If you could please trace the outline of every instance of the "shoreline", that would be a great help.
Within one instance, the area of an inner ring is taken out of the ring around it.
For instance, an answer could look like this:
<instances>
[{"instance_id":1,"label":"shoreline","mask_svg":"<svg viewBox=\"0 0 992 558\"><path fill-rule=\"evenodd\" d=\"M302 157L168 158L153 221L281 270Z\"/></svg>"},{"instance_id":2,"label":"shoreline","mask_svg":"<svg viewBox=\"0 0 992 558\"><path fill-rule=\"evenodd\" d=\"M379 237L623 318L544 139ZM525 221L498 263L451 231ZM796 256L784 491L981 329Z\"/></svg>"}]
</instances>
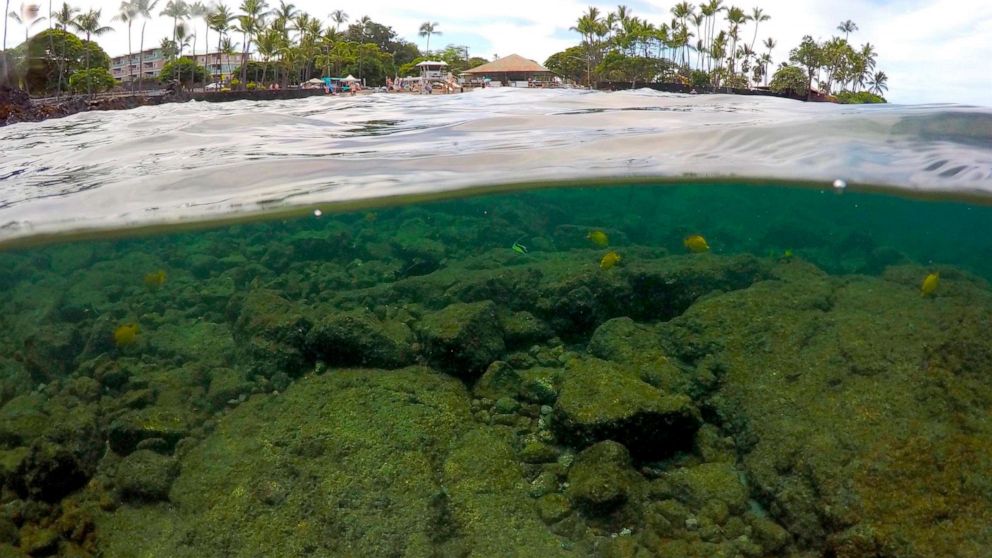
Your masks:
<instances>
[{"instance_id":1,"label":"shoreline","mask_svg":"<svg viewBox=\"0 0 992 558\"><path fill-rule=\"evenodd\" d=\"M17 89L0 90L0 127L21 122L38 122L55 118L61 118L82 112L99 111L126 110L146 106L187 102L192 100L210 102L230 102L244 100L262 101L271 100L285 100L324 95L322 90L307 89L297 90L274 90L218 92L201 92L154 95L128 94L93 98L81 95L65 97L61 100L37 102L30 99L26 93Z\"/></svg>"}]
</instances>

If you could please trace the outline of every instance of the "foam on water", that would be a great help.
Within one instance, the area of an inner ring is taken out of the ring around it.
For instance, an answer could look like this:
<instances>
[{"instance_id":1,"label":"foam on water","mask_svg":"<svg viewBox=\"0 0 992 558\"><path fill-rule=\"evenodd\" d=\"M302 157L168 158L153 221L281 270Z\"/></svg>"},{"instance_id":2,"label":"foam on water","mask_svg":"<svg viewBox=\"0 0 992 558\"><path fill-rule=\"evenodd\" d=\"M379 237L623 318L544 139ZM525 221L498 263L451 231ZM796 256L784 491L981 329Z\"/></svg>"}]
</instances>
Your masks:
<instances>
[{"instance_id":1,"label":"foam on water","mask_svg":"<svg viewBox=\"0 0 992 558\"><path fill-rule=\"evenodd\" d=\"M868 185L907 191L992 198L992 109L949 105L907 106L846 106L804 103L765 97L671 95L644 90L615 93L491 89L453 96L374 95L355 97L321 97L281 102L191 103L139 108L131 111L85 113L62 119L0 127L0 245L34 236L219 219L249 213L373 199L388 196L440 193L498 185L599 181L753 179L831 184L838 179L853 187Z\"/></svg>"}]
</instances>

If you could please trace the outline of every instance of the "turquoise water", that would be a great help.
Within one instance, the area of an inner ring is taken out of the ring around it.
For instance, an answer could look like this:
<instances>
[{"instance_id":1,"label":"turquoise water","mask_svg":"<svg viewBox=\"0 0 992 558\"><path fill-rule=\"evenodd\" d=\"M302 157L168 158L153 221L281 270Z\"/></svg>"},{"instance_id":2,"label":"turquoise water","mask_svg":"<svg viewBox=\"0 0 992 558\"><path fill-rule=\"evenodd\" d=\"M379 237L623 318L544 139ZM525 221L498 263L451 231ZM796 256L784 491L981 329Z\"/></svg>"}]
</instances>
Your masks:
<instances>
[{"instance_id":1,"label":"turquoise water","mask_svg":"<svg viewBox=\"0 0 992 558\"><path fill-rule=\"evenodd\" d=\"M79 153L23 143L2 159L5 233L0 265L0 556L393 556L984 557L992 546L992 347L988 339L992 302L992 207L985 202L987 141L976 125L983 109L894 107L878 114L928 113L926 126L897 137L866 109L782 108L722 98L700 100L732 110L627 110L697 99L636 94L492 99L483 115L417 98L357 101L333 119L310 105L252 105L294 116L272 128L273 115L197 106L81 118L95 142L77 145ZM702 175L760 153L787 118L830 120L841 113L867 120L862 131L824 133L819 149L796 130L795 150L762 163L779 169L744 180L683 176L659 141L698 153L726 146L715 165L683 163ZM674 141L645 114L669 117L672 128L726 117L738 135L692 130L700 142ZM537 123L561 113L588 128L584 137L553 127L526 137L503 132L528 111ZM414 116L369 126L373 105L407 102ZM460 166L479 165L478 176L456 173L436 149L461 136ZM217 144L230 126L246 129L266 119L271 137ZM655 148L639 175L616 152ZM299 122L309 110L336 130L320 139ZM317 168L351 168L346 159L368 167L319 182ZM864 143L842 175L831 154ZM969 127L931 117L955 111L974 113ZM116 150L127 163L106 169L97 163ZM504 156L531 163L516 179ZM50 148L48 170L26 154ZM930 146L930 152L906 148L906 134ZM176 124L186 113L208 110L198 122ZM37 128L15 126L0 133L28 136ZM340 153L301 157L321 144ZM225 154L241 161L221 166L208 162ZM577 178L551 184L566 168ZM619 134L619 121L644 131ZM748 134L763 140L728 147Z\"/></svg>"}]
</instances>

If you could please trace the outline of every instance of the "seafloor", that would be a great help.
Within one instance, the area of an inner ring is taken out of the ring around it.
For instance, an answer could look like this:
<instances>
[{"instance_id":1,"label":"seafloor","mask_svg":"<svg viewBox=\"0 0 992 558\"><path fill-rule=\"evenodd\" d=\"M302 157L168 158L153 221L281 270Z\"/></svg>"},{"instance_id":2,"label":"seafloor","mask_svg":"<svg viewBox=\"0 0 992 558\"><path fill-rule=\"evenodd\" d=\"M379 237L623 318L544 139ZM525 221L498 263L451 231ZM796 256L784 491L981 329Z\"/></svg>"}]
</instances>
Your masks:
<instances>
[{"instance_id":1,"label":"seafloor","mask_svg":"<svg viewBox=\"0 0 992 558\"><path fill-rule=\"evenodd\" d=\"M833 557L987 557L992 555L992 289L992 208L827 191L701 185L529 192L127 240L88 242L0 253L0 556L139 557ZM689 254L682 239L703 234L711 251ZM936 290L920 293L924 277L940 272ZM613 267L599 265L610 250L621 257Z\"/></svg>"}]
</instances>

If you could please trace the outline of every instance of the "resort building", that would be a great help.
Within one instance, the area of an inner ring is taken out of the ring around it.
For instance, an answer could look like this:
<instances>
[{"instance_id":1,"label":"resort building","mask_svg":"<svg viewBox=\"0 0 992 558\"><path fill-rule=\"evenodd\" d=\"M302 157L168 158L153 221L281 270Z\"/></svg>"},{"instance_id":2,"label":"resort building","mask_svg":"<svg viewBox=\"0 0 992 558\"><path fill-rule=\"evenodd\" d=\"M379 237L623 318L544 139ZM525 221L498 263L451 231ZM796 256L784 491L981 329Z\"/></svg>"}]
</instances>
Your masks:
<instances>
[{"instance_id":1,"label":"resort building","mask_svg":"<svg viewBox=\"0 0 992 558\"><path fill-rule=\"evenodd\" d=\"M532 86L542 87L556 85L555 76L553 72L536 62L516 54L510 55L466 71L461 74L471 82L498 82L505 86L527 87Z\"/></svg>"},{"instance_id":2,"label":"resort building","mask_svg":"<svg viewBox=\"0 0 992 558\"><path fill-rule=\"evenodd\" d=\"M125 83L135 79L144 79L153 80L158 78L168 58L164 56L161 48L145 49L144 54L137 53L115 57L111 61L111 72L117 83ZM224 80L233 74L241 65L241 54L235 54L211 53L209 54L196 54L195 59L196 63L206 68L211 82ZM183 55L188 59L193 59L193 55ZM141 70L137 67L142 64Z\"/></svg>"}]
</instances>

